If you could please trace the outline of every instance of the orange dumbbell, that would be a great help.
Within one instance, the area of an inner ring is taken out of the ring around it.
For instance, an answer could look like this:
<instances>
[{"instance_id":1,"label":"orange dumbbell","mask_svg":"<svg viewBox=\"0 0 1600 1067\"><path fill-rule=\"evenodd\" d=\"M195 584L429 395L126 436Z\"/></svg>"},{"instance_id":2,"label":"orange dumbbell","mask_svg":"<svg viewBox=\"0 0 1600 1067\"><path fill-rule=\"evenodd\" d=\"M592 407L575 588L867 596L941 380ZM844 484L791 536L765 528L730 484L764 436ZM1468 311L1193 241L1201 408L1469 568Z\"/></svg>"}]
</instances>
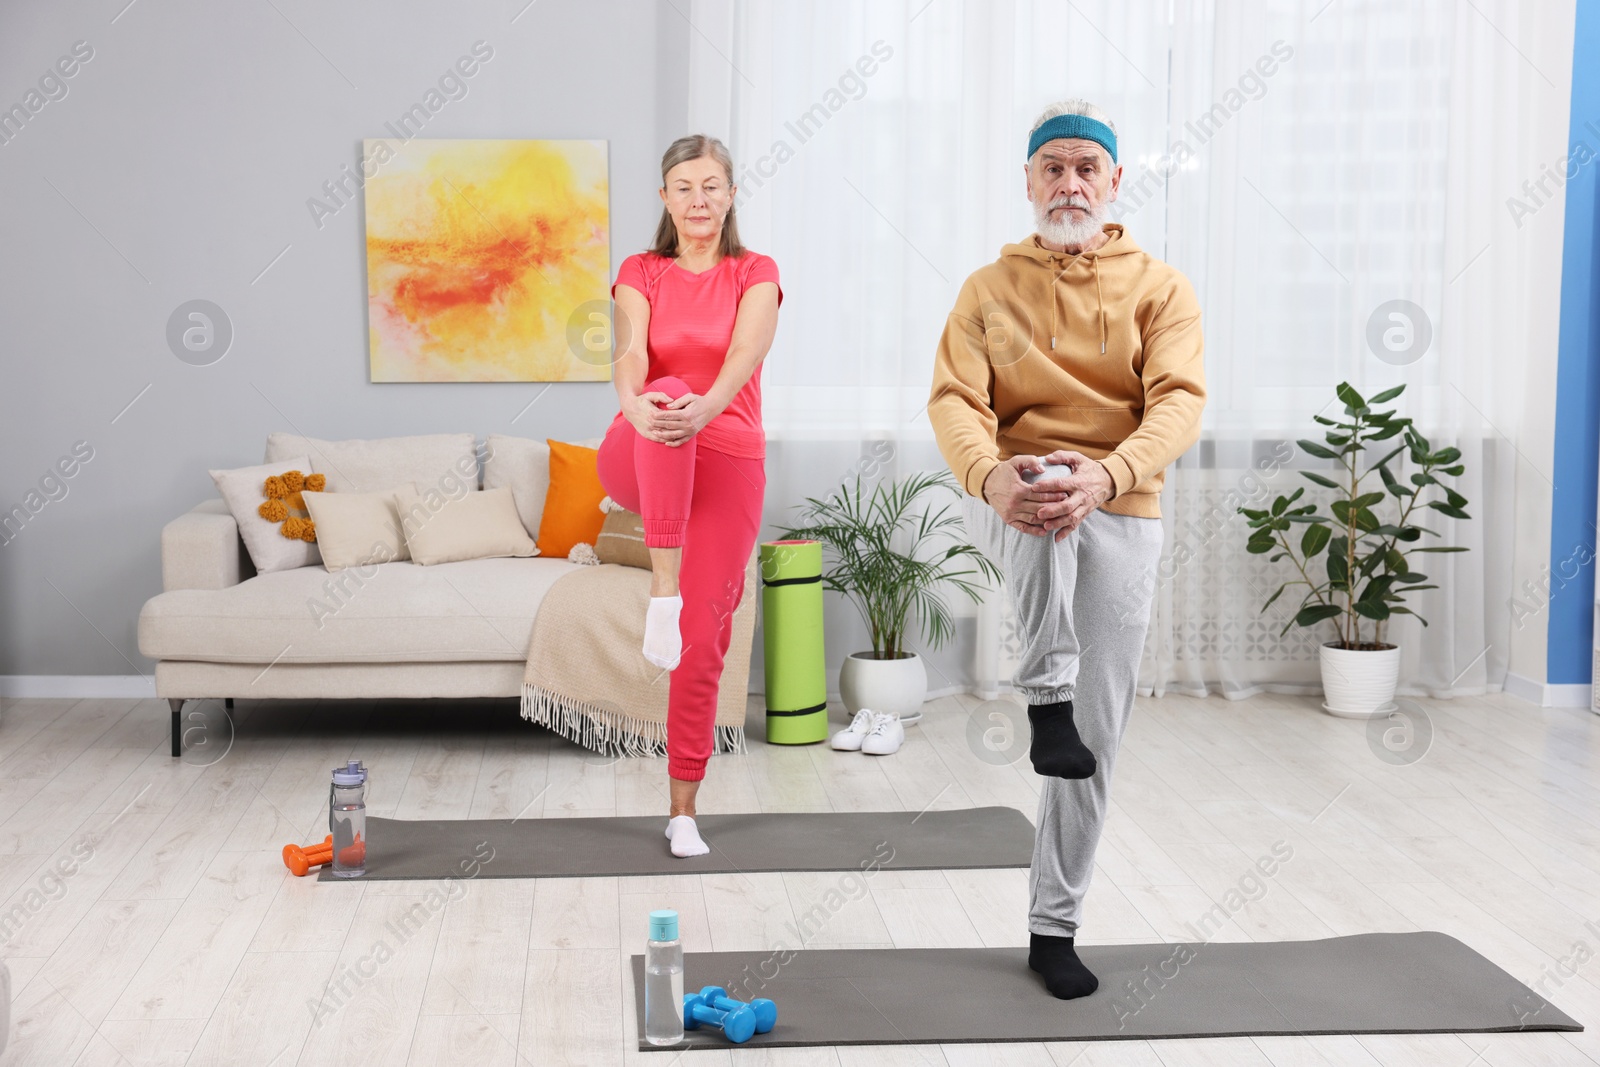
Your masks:
<instances>
[{"instance_id":1,"label":"orange dumbbell","mask_svg":"<svg viewBox=\"0 0 1600 1067\"><path fill-rule=\"evenodd\" d=\"M303 848L292 843L284 846L282 853L283 860L286 866L295 876L305 876L312 867L323 865L331 862L333 850L332 837L330 833L322 843L316 844Z\"/></svg>"},{"instance_id":2,"label":"orange dumbbell","mask_svg":"<svg viewBox=\"0 0 1600 1067\"><path fill-rule=\"evenodd\" d=\"M351 844L340 850L339 862L345 869L364 867L366 843L358 832ZM331 835L329 847L331 859Z\"/></svg>"}]
</instances>

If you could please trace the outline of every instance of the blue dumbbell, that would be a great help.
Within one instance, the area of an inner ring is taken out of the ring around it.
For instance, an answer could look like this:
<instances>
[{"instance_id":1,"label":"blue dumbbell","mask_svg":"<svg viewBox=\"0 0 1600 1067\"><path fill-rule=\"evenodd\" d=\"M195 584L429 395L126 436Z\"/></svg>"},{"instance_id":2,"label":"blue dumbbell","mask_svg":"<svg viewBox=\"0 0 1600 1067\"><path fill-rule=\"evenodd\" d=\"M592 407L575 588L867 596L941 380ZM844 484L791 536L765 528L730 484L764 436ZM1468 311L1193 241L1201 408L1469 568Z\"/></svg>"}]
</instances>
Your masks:
<instances>
[{"instance_id":1,"label":"blue dumbbell","mask_svg":"<svg viewBox=\"0 0 1600 1067\"><path fill-rule=\"evenodd\" d=\"M719 987L707 986L701 990L700 995L704 1000L720 1010L731 1012L741 1007L748 1007L755 1015L755 1033L762 1034L769 1032L774 1028L777 1020L777 1009L774 1002L765 998L756 998L749 1002L741 1002L727 996L726 992Z\"/></svg>"},{"instance_id":2,"label":"blue dumbbell","mask_svg":"<svg viewBox=\"0 0 1600 1067\"><path fill-rule=\"evenodd\" d=\"M699 1029L702 1024L710 1025L721 1029L728 1040L734 1043L745 1043L756 1031L756 1014L749 1006L727 1000L725 990L709 985L699 993L685 993L683 1005L684 1027L686 1031ZM715 1000L720 999L736 1005L732 1010L723 1010L715 1005Z\"/></svg>"}]
</instances>

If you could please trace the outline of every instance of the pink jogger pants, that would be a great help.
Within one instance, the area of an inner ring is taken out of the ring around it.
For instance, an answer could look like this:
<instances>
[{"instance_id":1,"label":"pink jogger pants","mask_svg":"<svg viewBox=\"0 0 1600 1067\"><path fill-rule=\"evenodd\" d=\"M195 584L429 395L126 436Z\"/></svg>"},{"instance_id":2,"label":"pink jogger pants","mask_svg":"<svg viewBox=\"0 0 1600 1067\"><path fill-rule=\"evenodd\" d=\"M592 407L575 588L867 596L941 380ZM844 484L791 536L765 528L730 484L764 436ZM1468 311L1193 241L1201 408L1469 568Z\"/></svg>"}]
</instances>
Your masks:
<instances>
[{"instance_id":1,"label":"pink jogger pants","mask_svg":"<svg viewBox=\"0 0 1600 1067\"><path fill-rule=\"evenodd\" d=\"M608 495L620 505L643 516L647 547L683 547L680 573L682 657L670 677L667 728L668 772L673 779L701 781L712 750L720 679L731 637L732 617L743 596L745 570L760 527L765 480L764 461L730 455L699 444L698 434L677 447L645 439L620 412L607 432L598 452L598 475ZM644 385L642 392L659 391L676 398L692 390L682 379L665 375Z\"/></svg>"}]
</instances>

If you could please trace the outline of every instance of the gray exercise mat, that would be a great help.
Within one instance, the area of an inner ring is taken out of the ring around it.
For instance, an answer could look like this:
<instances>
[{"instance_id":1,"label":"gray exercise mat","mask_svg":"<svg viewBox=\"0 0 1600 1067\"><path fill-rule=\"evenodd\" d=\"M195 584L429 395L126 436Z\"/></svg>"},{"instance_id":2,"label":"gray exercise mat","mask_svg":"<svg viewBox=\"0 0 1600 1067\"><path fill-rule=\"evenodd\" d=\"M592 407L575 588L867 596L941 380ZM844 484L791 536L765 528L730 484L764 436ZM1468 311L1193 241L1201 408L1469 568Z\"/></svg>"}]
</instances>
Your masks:
<instances>
[{"instance_id":1,"label":"gray exercise mat","mask_svg":"<svg viewBox=\"0 0 1600 1067\"><path fill-rule=\"evenodd\" d=\"M703 857L672 857L664 834L666 816L497 820L403 820L367 818L367 874L353 881L479 877L533 878L806 871L856 871L872 867L890 869L1028 868L1031 861L1034 827L1021 812L1004 806L918 812L859 812L704 814L696 820L712 852ZM325 866L317 875L321 881L338 881Z\"/></svg>"},{"instance_id":2,"label":"gray exercise mat","mask_svg":"<svg viewBox=\"0 0 1600 1067\"><path fill-rule=\"evenodd\" d=\"M1026 948L874 949L690 953L685 957L685 991L720 984L737 1000L766 997L778 1006L777 1028L743 1047L1178 1038L1299 1034L1494 1032L1525 1030L1583 1030L1582 1026L1464 943L1439 931L1364 934L1308 941L1149 944L1081 946L1078 955L1101 982L1095 993L1072 1001L1055 1000L1028 966ZM664 1048L640 1042L641 1051L729 1047L715 1029L687 1032L684 1043ZM643 1030L643 956L632 957L640 1034Z\"/></svg>"}]
</instances>

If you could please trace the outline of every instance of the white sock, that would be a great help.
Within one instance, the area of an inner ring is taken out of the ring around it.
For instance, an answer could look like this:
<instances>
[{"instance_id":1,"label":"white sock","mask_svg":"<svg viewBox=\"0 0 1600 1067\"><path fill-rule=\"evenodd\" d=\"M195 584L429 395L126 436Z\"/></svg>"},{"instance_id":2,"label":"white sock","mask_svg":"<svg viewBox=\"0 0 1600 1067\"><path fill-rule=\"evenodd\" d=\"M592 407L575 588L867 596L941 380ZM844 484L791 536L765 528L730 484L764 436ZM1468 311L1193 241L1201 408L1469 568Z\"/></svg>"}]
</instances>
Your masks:
<instances>
[{"instance_id":1,"label":"white sock","mask_svg":"<svg viewBox=\"0 0 1600 1067\"><path fill-rule=\"evenodd\" d=\"M650 596L646 620L643 647L644 658L656 666L669 669L677 667L681 654L681 639L678 622L682 604L681 594L668 597Z\"/></svg>"},{"instance_id":2,"label":"white sock","mask_svg":"<svg viewBox=\"0 0 1600 1067\"><path fill-rule=\"evenodd\" d=\"M672 853L679 858L708 854L710 848L701 838L694 818L685 814L669 818L665 834L669 840Z\"/></svg>"}]
</instances>

